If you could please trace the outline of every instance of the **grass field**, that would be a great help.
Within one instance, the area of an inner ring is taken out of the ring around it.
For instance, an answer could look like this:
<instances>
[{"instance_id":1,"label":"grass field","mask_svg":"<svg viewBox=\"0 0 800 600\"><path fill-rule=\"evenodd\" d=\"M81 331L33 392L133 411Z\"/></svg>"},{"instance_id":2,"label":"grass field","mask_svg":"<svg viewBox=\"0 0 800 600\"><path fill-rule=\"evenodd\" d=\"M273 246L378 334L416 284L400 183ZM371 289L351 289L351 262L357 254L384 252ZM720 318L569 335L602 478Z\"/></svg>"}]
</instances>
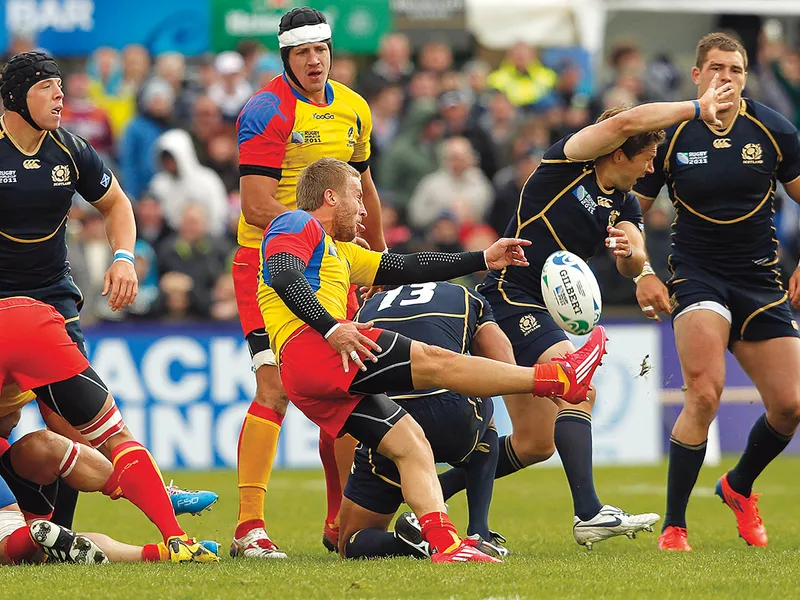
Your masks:
<instances>
[{"instance_id":1,"label":"grass field","mask_svg":"<svg viewBox=\"0 0 800 600\"><path fill-rule=\"evenodd\" d=\"M220 565L135 564L94 567L55 565L2 568L0 598L51 599L62 597L150 599L281 598L443 598L642 598L677 599L794 597L800 572L800 523L797 517L800 459L780 459L761 477L756 490L765 493L760 506L771 537L769 549L748 548L737 536L733 516L712 493L717 476L731 463L703 470L689 510L693 554L666 554L656 550L656 534L642 534L635 540L619 538L597 544L591 553L576 545L571 536L571 503L561 469L529 469L497 483L491 521L493 527L505 534L513 554L504 565L438 565L411 559L345 562L325 551L320 542L324 505L322 474L316 471L275 472L267 502L269 534L290 554L289 560L266 562L232 560L226 555L236 517L236 481L234 472L175 473L176 482L185 487L215 489L221 496L213 511L200 517L180 517L189 534L219 540L226 552ZM666 468L597 469L596 481L602 499L631 511L663 512ZM124 500L114 502L98 494L81 496L75 529L104 532L128 543L145 543L157 539L154 527ZM450 501L450 514L461 529L466 524L463 494Z\"/></svg>"}]
</instances>

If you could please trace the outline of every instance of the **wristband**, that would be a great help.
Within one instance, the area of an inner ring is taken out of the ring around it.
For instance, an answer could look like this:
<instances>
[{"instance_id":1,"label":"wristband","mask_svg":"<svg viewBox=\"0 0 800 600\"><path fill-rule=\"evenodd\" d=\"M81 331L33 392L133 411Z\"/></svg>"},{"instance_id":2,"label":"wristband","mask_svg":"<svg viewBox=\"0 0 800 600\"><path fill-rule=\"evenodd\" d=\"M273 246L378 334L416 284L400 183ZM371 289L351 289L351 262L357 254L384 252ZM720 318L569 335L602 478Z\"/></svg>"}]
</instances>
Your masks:
<instances>
[{"instance_id":1,"label":"wristband","mask_svg":"<svg viewBox=\"0 0 800 600\"><path fill-rule=\"evenodd\" d=\"M487 254L488 249L487 249L482 252L483 260L484 263L487 270L489 269L487 256L486 252Z\"/></svg>"},{"instance_id":2,"label":"wristband","mask_svg":"<svg viewBox=\"0 0 800 600\"><path fill-rule=\"evenodd\" d=\"M695 113L694 118L695 120L699 118L701 113L701 109L700 104L698 100L691 100L694 105L695 109Z\"/></svg>"},{"instance_id":3,"label":"wristband","mask_svg":"<svg viewBox=\"0 0 800 600\"><path fill-rule=\"evenodd\" d=\"M126 261L135 266L135 257L133 253L126 250L121 249L114 252L113 262L121 261Z\"/></svg>"},{"instance_id":4,"label":"wristband","mask_svg":"<svg viewBox=\"0 0 800 600\"><path fill-rule=\"evenodd\" d=\"M330 328L324 335L324 338L327 339L341 326L341 323L337 323Z\"/></svg>"},{"instance_id":5,"label":"wristband","mask_svg":"<svg viewBox=\"0 0 800 600\"><path fill-rule=\"evenodd\" d=\"M637 284L644 277L648 275L656 275L655 271L654 271L649 262L650 261L645 261L642 271L639 275L633 278L634 283Z\"/></svg>"}]
</instances>

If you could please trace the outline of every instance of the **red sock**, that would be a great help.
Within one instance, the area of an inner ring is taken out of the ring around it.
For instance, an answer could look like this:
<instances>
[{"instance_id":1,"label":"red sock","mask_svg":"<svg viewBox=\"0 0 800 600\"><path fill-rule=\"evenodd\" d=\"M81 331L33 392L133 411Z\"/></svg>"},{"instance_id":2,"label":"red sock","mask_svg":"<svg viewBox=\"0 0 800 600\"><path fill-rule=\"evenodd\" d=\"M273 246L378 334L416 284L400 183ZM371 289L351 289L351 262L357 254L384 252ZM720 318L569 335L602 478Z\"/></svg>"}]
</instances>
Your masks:
<instances>
[{"instance_id":1,"label":"red sock","mask_svg":"<svg viewBox=\"0 0 800 600\"><path fill-rule=\"evenodd\" d=\"M142 547L142 561L147 562L157 562L168 559L168 554L165 556L163 555L159 544L147 544Z\"/></svg>"},{"instance_id":2,"label":"red sock","mask_svg":"<svg viewBox=\"0 0 800 600\"><path fill-rule=\"evenodd\" d=\"M185 535L177 521L169 496L165 488L160 472L147 449L136 441L121 443L112 452L113 474L104 488L103 493L111 496L117 487L123 496L140 509L158 528L165 542L172 537Z\"/></svg>"},{"instance_id":3,"label":"red sock","mask_svg":"<svg viewBox=\"0 0 800 600\"><path fill-rule=\"evenodd\" d=\"M431 512L419 518L422 529L422 536L436 552L441 553L447 552L456 548L461 542L456 529L446 514L441 512Z\"/></svg>"},{"instance_id":4,"label":"red sock","mask_svg":"<svg viewBox=\"0 0 800 600\"><path fill-rule=\"evenodd\" d=\"M564 393L566 376L563 371L563 365L554 362L550 363L536 364L533 366L535 375L532 392L535 397L548 397L554 394L559 395Z\"/></svg>"},{"instance_id":5,"label":"red sock","mask_svg":"<svg viewBox=\"0 0 800 600\"><path fill-rule=\"evenodd\" d=\"M260 519L256 519L252 520L246 521L237 525L234 536L235 538L239 539L243 537L249 533L252 529L259 528L265 529L265 524L264 520Z\"/></svg>"},{"instance_id":6,"label":"red sock","mask_svg":"<svg viewBox=\"0 0 800 600\"><path fill-rule=\"evenodd\" d=\"M2 456L10 447L8 440L4 438L0 438L0 456Z\"/></svg>"},{"instance_id":7,"label":"red sock","mask_svg":"<svg viewBox=\"0 0 800 600\"><path fill-rule=\"evenodd\" d=\"M331 528L335 528L342 501L342 492L335 452L335 439L322 431L320 431L319 442L319 452L324 471L326 485L327 503L327 508L326 525Z\"/></svg>"},{"instance_id":8,"label":"red sock","mask_svg":"<svg viewBox=\"0 0 800 600\"><path fill-rule=\"evenodd\" d=\"M6 555L9 561L13 564L19 564L25 561L30 561L40 548L32 539L29 530L27 526L22 526L9 535L6 539Z\"/></svg>"}]
</instances>

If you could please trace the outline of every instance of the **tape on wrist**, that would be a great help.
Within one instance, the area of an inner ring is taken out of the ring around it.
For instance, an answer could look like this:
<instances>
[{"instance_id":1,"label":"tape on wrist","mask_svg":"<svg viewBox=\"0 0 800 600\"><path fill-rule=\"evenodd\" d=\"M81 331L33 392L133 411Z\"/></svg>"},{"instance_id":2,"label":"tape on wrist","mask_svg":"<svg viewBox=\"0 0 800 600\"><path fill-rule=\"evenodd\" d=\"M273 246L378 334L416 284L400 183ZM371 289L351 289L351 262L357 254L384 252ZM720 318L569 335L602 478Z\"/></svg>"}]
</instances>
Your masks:
<instances>
[{"instance_id":1,"label":"tape on wrist","mask_svg":"<svg viewBox=\"0 0 800 600\"><path fill-rule=\"evenodd\" d=\"M135 266L135 257L133 253L126 250L122 249L115 251L114 255L113 262L121 261L126 261Z\"/></svg>"},{"instance_id":2,"label":"tape on wrist","mask_svg":"<svg viewBox=\"0 0 800 600\"><path fill-rule=\"evenodd\" d=\"M693 103L695 108L695 112L694 119L698 119L699 118L701 113L701 109L700 104L698 100L693 100L692 103Z\"/></svg>"},{"instance_id":3,"label":"tape on wrist","mask_svg":"<svg viewBox=\"0 0 800 600\"><path fill-rule=\"evenodd\" d=\"M644 277L648 275L655 275L655 272L648 261L646 261L643 266L642 272L637 276L633 278L634 283L637 284Z\"/></svg>"},{"instance_id":4,"label":"tape on wrist","mask_svg":"<svg viewBox=\"0 0 800 600\"><path fill-rule=\"evenodd\" d=\"M341 325L340 323L336 323L336 324L332 326L324 336L325 339L328 339Z\"/></svg>"}]
</instances>

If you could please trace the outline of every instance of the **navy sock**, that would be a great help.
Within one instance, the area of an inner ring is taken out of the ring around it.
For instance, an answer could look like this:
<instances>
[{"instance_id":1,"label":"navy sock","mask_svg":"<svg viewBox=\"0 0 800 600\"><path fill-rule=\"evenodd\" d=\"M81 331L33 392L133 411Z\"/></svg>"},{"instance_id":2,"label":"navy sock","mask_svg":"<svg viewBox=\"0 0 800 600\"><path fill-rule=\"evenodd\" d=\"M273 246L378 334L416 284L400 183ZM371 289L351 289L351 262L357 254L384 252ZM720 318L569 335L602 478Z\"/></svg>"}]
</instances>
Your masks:
<instances>
[{"instance_id":1,"label":"navy sock","mask_svg":"<svg viewBox=\"0 0 800 600\"><path fill-rule=\"evenodd\" d=\"M498 459L498 435L495 429L487 429L474 451L470 455L464 467L466 474L466 488L468 504L469 521L467 529L467 535L478 534L485 540L491 540L488 523L488 515L492 497L495 475Z\"/></svg>"},{"instance_id":2,"label":"navy sock","mask_svg":"<svg viewBox=\"0 0 800 600\"><path fill-rule=\"evenodd\" d=\"M361 529L349 538L345 546L345 555L347 559L368 558L380 558L398 556L409 556L418 557L422 556L410 546L396 537L394 533L376 529Z\"/></svg>"},{"instance_id":3,"label":"navy sock","mask_svg":"<svg viewBox=\"0 0 800 600\"><path fill-rule=\"evenodd\" d=\"M707 442L696 445L684 444L671 436L670 441L667 492L667 502L665 519L662 531L670 526L686 528L686 511L691 492L696 482L705 457Z\"/></svg>"},{"instance_id":4,"label":"navy sock","mask_svg":"<svg viewBox=\"0 0 800 600\"><path fill-rule=\"evenodd\" d=\"M580 519L585 521L594 517L603 508L594 488L592 466L592 440L591 415L576 409L565 409L560 411L556 419L554 441L566 474L572 495L574 507L574 514Z\"/></svg>"},{"instance_id":5,"label":"navy sock","mask_svg":"<svg viewBox=\"0 0 800 600\"><path fill-rule=\"evenodd\" d=\"M755 480L771 461L781 453L791 440L793 436L784 436L773 429L766 419L766 415L762 415L754 424L750 431L746 447L736 466L727 474L729 484L734 491L749 498L752 491L752 486Z\"/></svg>"},{"instance_id":6,"label":"navy sock","mask_svg":"<svg viewBox=\"0 0 800 600\"><path fill-rule=\"evenodd\" d=\"M512 446L510 436L502 436L498 442L499 448L498 459L494 477L496 479L507 476L525 467L518 458ZM444 499L447 500L454 495L462 490L466 489L466 476L463 467L456 467L439 474L439 480L442 487Z\"/></svg>"}]
</instances>

